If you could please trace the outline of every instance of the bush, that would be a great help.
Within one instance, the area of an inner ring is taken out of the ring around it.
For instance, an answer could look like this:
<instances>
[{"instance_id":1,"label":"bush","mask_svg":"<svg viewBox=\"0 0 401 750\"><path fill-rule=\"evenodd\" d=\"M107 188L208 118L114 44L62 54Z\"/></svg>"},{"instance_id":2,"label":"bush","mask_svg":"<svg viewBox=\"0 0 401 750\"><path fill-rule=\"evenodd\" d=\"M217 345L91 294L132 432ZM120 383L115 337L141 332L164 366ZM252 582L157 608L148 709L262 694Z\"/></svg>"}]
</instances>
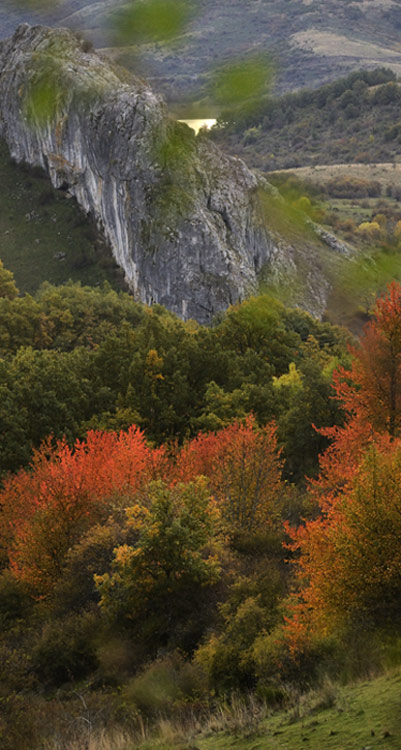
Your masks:
<instances>
[{"instance_id":1,"label":"bush","mask_svg":"<svg viewBox=\"0 0 401 750\"><path fill-rule=\"evenodd\" d=\"M81 679L90 673L97 665L95 652L94 637L98 630L99 617L97 613L85 613L81 615L71 615L60 620L47 621L32 648L32 667L39 680L50 686L59 686L69 681Z\"/></svg>"},{"instance_id":2,"label":"bush","mask_svg":"<svg viewBox=\"0 0 401 750\"><path fill-rule=\"evenodd\" d=\"M124 691L124 695L128 702L133 702L140 711L147 715L167 713L171 716L172 710L181 708L189 703L207 699L207 677L199 664L194 664L184 661L183 657L176 652L152 663L140 674L130 681Z\"/></svg>"},{"instance_id":3,"label":"bush","mask_svg":"<svg viewBox=\"0 0 401 750\"><path fill-rule=\"evenodd\" d=\"M0 627L1 631L14 624L16 620L20 620L24 618L26 623L26 618L32 606L32 602L24 585L14 577L10 571L4 570L0 575Z\"/></svg>"},{"instance_id":4,"label":"bush","mask_svg":"<svg viewBox=\"0 0 401 750\"><path fill-rule=\"evenodd\" d=\"M344 176L339 175L326 182L325 185L326 192L332 197L339 198L354 198L377 197L381 196L382 188L381 183L377 181Z\"/></svg>"}]
</instances>

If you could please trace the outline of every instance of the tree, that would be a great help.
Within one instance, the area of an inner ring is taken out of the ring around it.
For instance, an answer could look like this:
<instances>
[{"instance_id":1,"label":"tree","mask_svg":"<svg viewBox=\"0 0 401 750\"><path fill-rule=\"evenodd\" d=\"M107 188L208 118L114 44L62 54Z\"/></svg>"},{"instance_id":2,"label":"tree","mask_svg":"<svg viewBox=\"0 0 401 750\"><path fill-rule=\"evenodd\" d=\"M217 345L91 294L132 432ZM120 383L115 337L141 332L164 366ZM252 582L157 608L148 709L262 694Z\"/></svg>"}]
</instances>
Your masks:
<instances>
[{"instance_id":1,"label":"tree","mask_svg":"<svg viewBox=\"0 0 401 750\"><path fill-rule=\"evenodd\" d=\"M399 541L401 510L399 499L401 410L401 286L392 282L383 297L377 301L374 318L366 328L359 347L352 350L353 357L351 369L338 368L334 380L336 394L345 411L345 425L320 430L333 441L320 459L320 475L310 485L311 494L320 508L321 516L297 529L288 529L292 542L291 549L300 553L297 563L297 573L301 592L293 601L293 612L288 622L287 629L294 641L314 631L323 634L333 631L359 617L365 616L375 624L386 619L381 602L390 601L392 613L397 610L401 586L399 555Z\"/></svg>"},{"instance_id":2,"label":"tree","mask_svg":"<svg viewBox=\"0 0 401 750\"><path fill-rule=\"evenodd\" d=\"M0 259L0 297L6 298L11 300L18 296L19 291L15 283L13 273L5 268L2 261Z\"/></svg>"},{"instance_id":3,"label":"tree","mask_svg":"<svg viewBox=\"0 0 401 750\"><path fill-rule=\"evenodd\" d=\"M277 446L276 428L274 422L258 429L254 417L248 417L242 422L236 421L216 433L200 434L190 442L186 443L178 454L175 475L180 481L187 481L199 475L207 476L212 493L218 504L223 520L231 532L253 532L275 527L279 514L278 502L282 488L280 451Z\"/></svg>"},{"instance_id":4,"label":"tree","mask_svg":"<svg viewBox=\"0 0 401 750\"><path fill-rule=\"evenodd\" d=\"M335 383L336 394L351 419L355 418L380 433L387 433L392 439L400 434L401 428L401 284L394 282L387 287L385 295L377 300L373 320L366 326L359 348L352 350L353 358L350 372L341 367L337 373Z\"/></svg>"},{"instance_id":5,"label":"tree","mask_svg":"<svg viewBox=\"0 0 401 750\"><path fill-rule=\"evenodd\" d=\"M280 442L283 446L283 456L285 460L284 475L298 484L305 482L305 476L310 477L315 476L318 470L318 456L328 445L327 437L320 429L323 425L341 423L341 415L338 403L332 396L332 372L336 363L336 358L320 349L314 337L310 336L302 346L304 356L300 364L299 370L294 370L277 381L276 390L279 385L277 396L281 404L280 415L278 419L278 434Z\"/></svg>"},{"instance_id":6,"label":"tree","mask_svg":"<svg viewBox=\"0 0 401 750\"><path fill-rule=\"evenodd\" d=\"M63 440L53 447L49 439L35 453L30 470L23 470L5 480L1 495L0 542L7 551L15 575L32 586L34 592L43 595L50 593L57 579L61 576L66 556L69 550L90 527L106 518L116 508L123 506L153 479L157 478L164 461L164 449L149 449L141 431L133 425L127 432L111 433L90 431L85 441L77 441L73 449Z\"/></svg>"},{"instance_id":7,"label":"tree","mask_svg":"<svg viewBox=\"0 0 401 750\"><path fill-rule=\"evenodd\" d=\"M116 548L112 572L96 577L96 584L101 597L100 606L107 617L113 622L135 630L136 638L146 644L147 652L155 653L158 647L171 645L172 640L178 639L174 645L193 648L206 624L200 625L205 591L215 584L219 577L219 565L211 547L218 510L209 493L205 479L198 478L195 482L177 485L171 489L161 481L149 484L142 505L135 504L126 509L128 527L136 531L138 536L136 545L123 545Z\"/></svg>"},{"instance_id":8,"label":"tree","mask_svg":"<svg viewBox=\"0 0 401 750\"><path fill-rule=\"evenodd\" d=\"M291 532L293 550L299 550L298 577L301 583L301 591L287 627L295 645L307 636L322 636L342 632L355 625L368 629L374 627L394 624L400 616L401 574L401 506L399 489L401 481L401 446L399 442L385 450L370 449L358 467L352 483L347 486L336 502L326 506L323 516Z\"/></svg>"}]
</instances>

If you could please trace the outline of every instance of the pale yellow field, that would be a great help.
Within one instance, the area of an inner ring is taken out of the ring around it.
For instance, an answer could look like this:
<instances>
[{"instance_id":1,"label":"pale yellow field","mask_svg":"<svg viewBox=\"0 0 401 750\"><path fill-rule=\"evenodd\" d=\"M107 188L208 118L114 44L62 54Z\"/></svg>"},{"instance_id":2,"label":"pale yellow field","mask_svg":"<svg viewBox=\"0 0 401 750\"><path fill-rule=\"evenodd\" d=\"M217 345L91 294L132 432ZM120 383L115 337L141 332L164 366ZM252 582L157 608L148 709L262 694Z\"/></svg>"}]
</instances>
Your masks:
<instances>
[{"instance_id":1,"label":"pale yellow field","mask_svg":"<svg viewBox=\"0 0 401 750\"><path fill-rule=\"evenodd\" d=\"M337 176L341 176L354 177L359 179L376 180L380 182L384 189L390 186L397 186L401 185L401 163L382 163L372 164L357 163L353 164L319 165L283 170L276 170L281 173L286 172L295 174L300 178L309 180L318 184L322 184Z\"/></svg>"},{"instance_id":2,"label":"pale yellow field","mask_svg":"<svg viewBox=\"0 0 401 750\"><path fill-rule=\"evenodd\" d=\"M329 31L313 29L297 32L290 37L291 45L324 57L355 58L358 62L367 61L374 63L379 66L384 64L398 74L401 74L401 44L395 44L391 47L384 47L358 38L357 34L349 37Z\"/></svg>"}]
</instances>

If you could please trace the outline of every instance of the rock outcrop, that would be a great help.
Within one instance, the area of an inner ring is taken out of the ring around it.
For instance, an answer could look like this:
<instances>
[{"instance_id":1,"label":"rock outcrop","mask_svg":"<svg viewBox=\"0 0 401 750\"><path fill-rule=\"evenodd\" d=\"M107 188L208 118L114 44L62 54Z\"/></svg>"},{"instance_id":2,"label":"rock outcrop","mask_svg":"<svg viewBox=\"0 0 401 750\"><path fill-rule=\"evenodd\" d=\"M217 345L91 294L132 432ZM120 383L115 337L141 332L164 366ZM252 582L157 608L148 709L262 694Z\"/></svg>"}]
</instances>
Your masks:
<instances>
[{"instance_id":1,"label":"rock outcrop","mask_svg":"<svg viewBox=\"0 0 401 750\"><path fill-rule=\"evenodd\" d=\"M268 200L275 190L249 170L241 160L226 156L206 139L196 138L186 125L174 122L167 116L163 102L146 84L91 52L68 30L24 25L0 46L0 136L6 140L13 159L45 168L54 186L67 188L84 210L92 216L107 239L117 262L122 267L134 295L147 304L160 303L184 318L192 318L208 323L216 313L257 290L259 275L296 273L296 254L289 244L275 236L266 226L260 193ZM324 308L327 283L314 269L313 253L309 259L308 290L303 305L319 316Z\"/></svg>"}]
</instances>

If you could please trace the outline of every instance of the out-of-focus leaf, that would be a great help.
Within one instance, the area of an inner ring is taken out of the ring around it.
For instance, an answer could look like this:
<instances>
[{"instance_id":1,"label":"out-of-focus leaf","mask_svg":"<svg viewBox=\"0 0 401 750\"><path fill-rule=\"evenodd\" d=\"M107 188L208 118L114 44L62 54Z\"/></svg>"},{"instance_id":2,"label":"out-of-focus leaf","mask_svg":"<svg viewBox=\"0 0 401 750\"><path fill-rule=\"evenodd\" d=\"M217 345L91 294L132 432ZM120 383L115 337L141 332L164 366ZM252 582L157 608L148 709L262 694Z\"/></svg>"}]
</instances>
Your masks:
<instances>
[{"instance_id":1,"label":"out-of-focus leaf","mask_svg":"<svg viewBox=\"0 0 401 750\"><path fill-rule=\"evenodd\" d=\"M276 195L266 192L263 189L259 191L259 201L263 218L266 225L267 226L289 242L294 242L302 238L308 240L313 240L316 242L316 236L306 214L283 197L278 194Z\"/></svg>"},{"instance_id":2,"label":"out-of-focus leaf","mask_svg":"<svg viewBox=\"0 0 401 750\"><path fill-rule=\"evenodd\" d=\"M126 44L160 42L171 42L181 33L193 14L193 4L188 0L133 0L114 14L112 24L118 42Z\"/></svg>"},{"instance_id":3,"label":"out-of-focus leaf","mask_svg":"<svg viewBox=\"0 0 401 750\"><path fill-rule=\"evenodd\" d=\"M24 97L23 105L24 111L30 125L35 126L44 127L49 123L54 121L66 95L66 91L62 78L61 68L57 60L49 56L40 55L35 62L36 71L30 81Z\"/></svg>"},{"instance_id":4,"label":"out-of-focus leaf","mask_svg":"<svg viewBox=\"0 0 401 750\"><path fill-rule=\"evenodd\" d=\"M273 76L273 69L271 64L265 56L258 56L243 60L237 60L214 72L212 88L212 97L217 105L230 109L238 109L253 103L257 104L262 97L267 95Z\"/></svg>"}]
</instances>

